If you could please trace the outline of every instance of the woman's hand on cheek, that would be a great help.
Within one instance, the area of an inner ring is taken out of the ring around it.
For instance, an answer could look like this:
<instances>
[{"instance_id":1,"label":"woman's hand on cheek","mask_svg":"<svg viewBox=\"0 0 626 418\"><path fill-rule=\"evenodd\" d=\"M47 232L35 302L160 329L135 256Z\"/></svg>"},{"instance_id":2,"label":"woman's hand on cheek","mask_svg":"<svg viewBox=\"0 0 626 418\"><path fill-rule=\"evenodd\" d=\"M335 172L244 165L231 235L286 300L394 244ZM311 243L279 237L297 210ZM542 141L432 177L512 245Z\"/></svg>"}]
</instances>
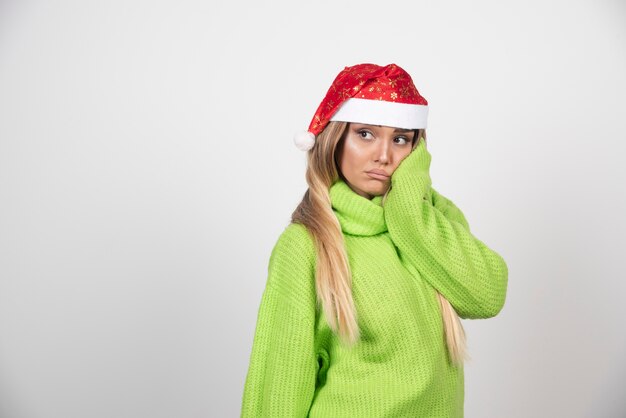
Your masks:
<instances>
[{"instance_id":1,"label":"woman's hand on cheek","mask_svg":"<svg viewBox=\"0 0 626 418\"><path fill-rule=\"evenodd\" d=\"M421 139L417 146L402 160L392 175L392 183L394 182L394 178L399 178L408 175L424 174L428 176L429 174L429 170L432 157L431 156L427 149L425 140Z\"/></svg>"}]
</instances>

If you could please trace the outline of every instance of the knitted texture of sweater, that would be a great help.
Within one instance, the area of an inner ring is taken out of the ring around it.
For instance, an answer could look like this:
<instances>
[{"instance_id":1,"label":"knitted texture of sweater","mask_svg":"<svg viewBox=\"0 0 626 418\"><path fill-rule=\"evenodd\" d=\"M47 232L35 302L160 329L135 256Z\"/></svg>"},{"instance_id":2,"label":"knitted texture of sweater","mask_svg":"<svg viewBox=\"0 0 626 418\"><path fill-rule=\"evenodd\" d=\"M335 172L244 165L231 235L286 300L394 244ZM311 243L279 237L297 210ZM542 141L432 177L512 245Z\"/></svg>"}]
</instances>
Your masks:
<instances>
[{"instance_id":1,"label":"knitted texture of sweater","mask_svg":"<svg viewBox=\"0 0 626 418\"><path fill-rule=\"evenodd\" d=\"M431 157L422 141L400 164L391 177L391 187L383 208L381 195L370 200L357 194L341 179L331 186L330 193L333 210L342 228L352 274L352 289L361 335L359 342L351 348L344 346L330 329L320 309L316 307L315 275L316 253L313 240L304 226L291 223L281 233L270 255L267 281L260 303L250 361L242 398L241 417L464 417L464 368L451 365L447 350L440 306L436 294L437 290L449 301L462 319L491 318L499 313L505 302L509 271L504 259L472 234L464 215L455 204L432 188L429 171Z\"/></svg>"}]
</instances>

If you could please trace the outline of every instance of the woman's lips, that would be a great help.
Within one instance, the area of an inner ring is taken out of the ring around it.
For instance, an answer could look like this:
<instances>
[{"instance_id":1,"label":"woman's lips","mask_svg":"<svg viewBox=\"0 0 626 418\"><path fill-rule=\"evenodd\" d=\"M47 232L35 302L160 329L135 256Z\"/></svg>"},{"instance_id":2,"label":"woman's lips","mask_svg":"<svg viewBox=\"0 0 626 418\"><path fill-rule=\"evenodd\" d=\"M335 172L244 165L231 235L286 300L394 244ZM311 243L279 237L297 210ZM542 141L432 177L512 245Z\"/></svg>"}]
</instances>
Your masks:
<instances>
[{"instance_id":1,"label":"woman's lips","mask_svg":"<svg viewBox=\"0 0 626 418\"><path fill-rule=\"evenodd\" d=\"M385 175L375 171L368 171L365 173L371 177L371 178L384 181L389 179L389 176Z\"/></svg>"}]
</instances>

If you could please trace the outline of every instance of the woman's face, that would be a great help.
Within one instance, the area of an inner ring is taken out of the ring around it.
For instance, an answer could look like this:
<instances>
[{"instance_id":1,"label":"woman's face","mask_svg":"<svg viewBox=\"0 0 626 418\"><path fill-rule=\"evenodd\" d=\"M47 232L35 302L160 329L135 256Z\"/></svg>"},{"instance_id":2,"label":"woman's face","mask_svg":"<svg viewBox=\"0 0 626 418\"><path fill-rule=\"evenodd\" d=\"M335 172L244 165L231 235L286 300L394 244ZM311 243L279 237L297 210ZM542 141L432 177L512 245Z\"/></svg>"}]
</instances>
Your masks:
<instances>
[{"instance_id":1,"label":"woman's face","mask_svg":"<svg viewBox=\"0 0 626 418\"><path fill-rule=\"evenodd\" d=\"M349 123L344 139L340 145L337 154L339 169L350 188L360 195L369 199L385 193L390 185L390 177L400 163L412 151L412 142L416 131L384 126L353 123ZM383 173L377 175L376 171Z\"/></svg>"}]
</instances>

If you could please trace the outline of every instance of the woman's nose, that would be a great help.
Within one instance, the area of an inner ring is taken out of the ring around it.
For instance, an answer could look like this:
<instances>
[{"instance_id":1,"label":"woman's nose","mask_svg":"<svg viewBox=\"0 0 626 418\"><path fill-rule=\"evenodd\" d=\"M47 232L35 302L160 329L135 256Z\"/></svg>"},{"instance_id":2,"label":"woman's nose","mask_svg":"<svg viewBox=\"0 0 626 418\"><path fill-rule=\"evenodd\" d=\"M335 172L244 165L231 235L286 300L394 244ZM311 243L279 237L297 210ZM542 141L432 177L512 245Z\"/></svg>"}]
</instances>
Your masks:
<instances>
[{"instance_id":1,"label":"woman's nose","mask_svg":"<svg viewBox=\"0 0 626 418\"><path fill-rule=\"evenodd\" d=\"M389 159L389 146L387 142L388 141L380 141L380 145L376 151L377 152L376 161L383 163L387 163Z\"/></svg>"}]
</instances>

